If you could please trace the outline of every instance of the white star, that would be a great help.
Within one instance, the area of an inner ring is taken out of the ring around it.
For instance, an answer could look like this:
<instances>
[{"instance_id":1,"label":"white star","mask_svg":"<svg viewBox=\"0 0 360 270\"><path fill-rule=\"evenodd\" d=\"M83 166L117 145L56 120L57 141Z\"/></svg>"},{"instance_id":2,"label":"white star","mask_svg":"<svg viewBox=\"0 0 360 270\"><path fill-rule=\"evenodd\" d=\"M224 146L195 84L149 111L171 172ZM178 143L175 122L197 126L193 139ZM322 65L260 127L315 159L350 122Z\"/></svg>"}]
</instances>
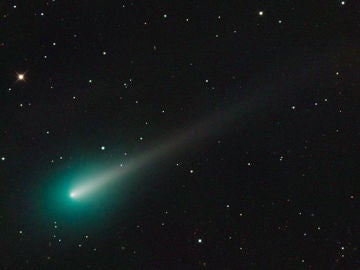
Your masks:
<instances>
[{"instance_id":1,"label":"white star","mask_svg":"<svg viewBox=\"0 0 360 270\"><path fill-rule=\"evenodd\" d=\"M18 76L17 77L19 81L24 81L25 79L25 75L21 73L16 75Z\"/></svg>"}]
</instances>

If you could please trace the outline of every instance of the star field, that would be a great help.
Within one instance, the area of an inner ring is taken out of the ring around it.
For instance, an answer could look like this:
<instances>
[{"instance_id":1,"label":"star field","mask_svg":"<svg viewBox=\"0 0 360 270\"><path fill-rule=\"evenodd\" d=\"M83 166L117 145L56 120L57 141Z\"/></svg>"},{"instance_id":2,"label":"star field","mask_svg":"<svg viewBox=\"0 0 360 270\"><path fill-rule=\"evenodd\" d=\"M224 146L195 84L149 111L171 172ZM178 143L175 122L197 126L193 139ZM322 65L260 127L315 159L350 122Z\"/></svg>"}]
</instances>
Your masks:
<instances>
[{"instance_id":1,"label":"star field","mask_svg":"<svg viewBox=\"0 0 360 270\"><path fill-rule=\"evenodd\" d=\"M359 85L360 3L354 0L299 1L50 1L3 1L0 5L0 180L0 269L356 269L360 268L359 175L360 102Z\"/></svg>"}]
</instances>

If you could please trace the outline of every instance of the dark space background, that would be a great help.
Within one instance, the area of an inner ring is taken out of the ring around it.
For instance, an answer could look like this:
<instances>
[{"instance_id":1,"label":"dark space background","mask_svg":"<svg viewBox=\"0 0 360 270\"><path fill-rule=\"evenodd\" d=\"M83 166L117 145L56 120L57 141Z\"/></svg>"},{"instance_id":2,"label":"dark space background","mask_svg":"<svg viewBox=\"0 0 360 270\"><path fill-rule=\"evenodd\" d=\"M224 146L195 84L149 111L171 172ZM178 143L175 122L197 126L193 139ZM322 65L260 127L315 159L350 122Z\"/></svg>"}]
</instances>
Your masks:
<instances>
[{"instance_id":1,"label":"dark space background","mask_svg":"<svg viewBox=\"0 0 360 270\"><path fill-rule=\"evenodd\" d=\"M299 1L36 1L0 1L0 269L360 269L359 175L360 101L359 82L360 2L353 0ZM80 206L69 198L66 187L70 178L85 168L99 166L106 170L108 164L139 155L149 145L184 127L190 127L210 115L238 104L246 104L252 100L246 113L239 109L234 121L212 136L207 136L182 151L130 175L103 198L94 197L91 203Z\"/></svg>"}]
</instances>

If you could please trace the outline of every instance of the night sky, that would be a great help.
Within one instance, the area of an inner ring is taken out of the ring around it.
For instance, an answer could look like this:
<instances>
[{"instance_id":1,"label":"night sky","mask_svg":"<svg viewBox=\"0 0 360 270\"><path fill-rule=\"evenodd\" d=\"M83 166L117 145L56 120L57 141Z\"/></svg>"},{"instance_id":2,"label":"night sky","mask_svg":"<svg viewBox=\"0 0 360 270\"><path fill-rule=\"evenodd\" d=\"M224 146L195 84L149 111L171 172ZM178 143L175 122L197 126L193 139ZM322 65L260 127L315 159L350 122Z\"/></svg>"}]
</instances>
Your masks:
<instances>
[{"instance_id":1,"label":"night sky","mask_svg":"<svg viewBox=\"0 0 360 270\"><path fill-rule=\"evenodd\" d=\"M0 1L0 269L351 269L360 269L360 184L360 142L360 2L356 0L298 1L64 1L60 0L38 1Z\"/></svg>"}]
</instances>

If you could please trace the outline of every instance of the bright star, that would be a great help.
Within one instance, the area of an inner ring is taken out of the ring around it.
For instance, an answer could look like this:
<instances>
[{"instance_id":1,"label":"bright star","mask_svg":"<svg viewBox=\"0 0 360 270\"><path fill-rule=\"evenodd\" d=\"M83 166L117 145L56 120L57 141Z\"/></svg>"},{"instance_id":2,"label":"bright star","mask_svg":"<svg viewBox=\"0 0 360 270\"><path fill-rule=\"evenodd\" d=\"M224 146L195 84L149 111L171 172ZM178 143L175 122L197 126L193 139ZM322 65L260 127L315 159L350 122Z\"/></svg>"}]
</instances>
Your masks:
<instances>
[{"instance_id":1,"label":"bright star","mask_svg":"<svg viewBox=\"0 0 360 270\"><path fill-rule=\"evenodd\" d=\"M19 81L24 81L25 79L25 75L21 73L16 75L18 76L17 77Z\"/></svg>"}]
</instances>

